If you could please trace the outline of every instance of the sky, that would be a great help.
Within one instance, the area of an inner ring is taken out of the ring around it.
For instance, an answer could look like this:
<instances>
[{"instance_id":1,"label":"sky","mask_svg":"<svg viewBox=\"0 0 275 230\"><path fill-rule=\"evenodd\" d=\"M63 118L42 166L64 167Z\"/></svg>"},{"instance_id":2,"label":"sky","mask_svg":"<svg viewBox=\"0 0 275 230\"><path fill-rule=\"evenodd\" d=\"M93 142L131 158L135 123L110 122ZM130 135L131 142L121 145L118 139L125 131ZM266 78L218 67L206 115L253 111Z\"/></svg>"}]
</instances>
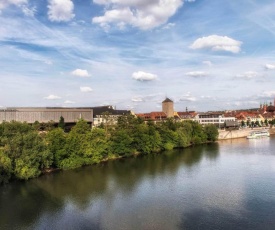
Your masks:
<instances>
[{"instance_id":1,"label":"sky","mask_svg":"<svg viewBox=\"0 0 275 230\"><path fill-rule=\"evenodd\" d=\"M154 111L161 111L161 102L167 97L173 100L176 111L194 110L199 111L232 110L259 107L260 103L273 102L275 97L275 0L120 0L0 0L0 107L21 107L32 106L36 107L53 106L75 107L112 105L119 109L128 109L138 113Z\"/></svg>"}]
</instances>

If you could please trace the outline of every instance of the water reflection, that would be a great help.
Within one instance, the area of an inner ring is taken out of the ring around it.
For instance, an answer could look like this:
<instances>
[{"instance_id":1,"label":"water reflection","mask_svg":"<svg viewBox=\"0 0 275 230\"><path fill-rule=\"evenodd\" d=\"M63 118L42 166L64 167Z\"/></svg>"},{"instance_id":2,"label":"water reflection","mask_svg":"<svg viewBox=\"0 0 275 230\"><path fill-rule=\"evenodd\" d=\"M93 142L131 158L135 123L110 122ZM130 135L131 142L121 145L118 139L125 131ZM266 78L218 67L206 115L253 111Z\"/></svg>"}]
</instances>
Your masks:
<instances>
[{"instance_id":1,"label":"water reflection","mask_svg":"<svg viewBox=\"0 0 275 230\"><path fill-rule=\"evenodd\" d=\"M161 229L250 229L243 226L259 229L260 222L265 221L267 229L275 224L275 194L275 172L272 168L275 164L275 158L272 152L275 146L274 138L269 140L255 143L243 139L193 147L182 150L175 150L162 153L119 160L89 167L68 171L54 173L23 183L14 183L0 188L0 229Z\"/></svg>"}]
</instances>

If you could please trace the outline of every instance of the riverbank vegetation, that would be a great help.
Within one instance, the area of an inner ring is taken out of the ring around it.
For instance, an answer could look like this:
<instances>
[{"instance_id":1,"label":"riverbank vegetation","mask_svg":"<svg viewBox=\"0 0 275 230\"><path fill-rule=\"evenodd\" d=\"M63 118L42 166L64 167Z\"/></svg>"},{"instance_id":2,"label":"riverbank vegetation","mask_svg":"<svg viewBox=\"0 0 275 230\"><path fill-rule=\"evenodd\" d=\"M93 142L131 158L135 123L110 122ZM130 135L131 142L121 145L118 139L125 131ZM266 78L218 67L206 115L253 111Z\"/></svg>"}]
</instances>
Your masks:
<instances>
[{"instance_id":1,"label":"riverbank vegetation","mask_svg":"<svg viewBox=\"0 0 275 230\"><path fill-rule=\"evenodd\" d=\"M207 125L203 127L196 122L192 121L175 122L171 119L156 124L150 121L146 123L141 119L130 115L119 117L117 125L113 126L109 126L102 124L100 127L92 129L84 120L79 120L69 133L65 133L62 126L55 128L49 126L45 132L38 131L39 124L30 125L26 123L12 122L5 122L0 125L0 184L6 183L13 179L20 179L25 180L39 176L42 173L54 169L71 169L81 167L81 166L94 164L111 159L130 156L138 154L149 154L175 148L182 148L198 144L215 141L218 136L218 129L213 125Z\"/></svg>"}]
</instances>

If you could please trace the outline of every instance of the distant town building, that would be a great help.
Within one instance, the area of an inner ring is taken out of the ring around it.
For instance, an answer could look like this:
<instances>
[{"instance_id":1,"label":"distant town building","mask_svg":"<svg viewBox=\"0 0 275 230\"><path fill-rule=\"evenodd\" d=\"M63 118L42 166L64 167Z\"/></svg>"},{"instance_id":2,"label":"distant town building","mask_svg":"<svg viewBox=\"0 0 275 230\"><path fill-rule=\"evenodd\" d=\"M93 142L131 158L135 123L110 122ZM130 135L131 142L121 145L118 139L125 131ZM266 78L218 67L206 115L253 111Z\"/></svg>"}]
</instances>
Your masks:
<instances>
[{"instance_id":1,"label":"distant town building","mask_svg":"<svg viewBox=\"0 0 275 230\"><path fill-rule=\"evenodd\" d=\"M234 121L236 120L235 117L227 117L223 114L225 113L217 112L208 112L206 113L198 113L195 117L195 121L203 125L209 124L213 124L217 126L218 127L224 127L225 122L230 121Z\"/></svg>"},{"instance_id":2,"label":"distant town building","mask_svg":"<svg viewBox=\"0 0 275 230\"><path fill-rule=\"evenodd\" d=\"M146 113L136 114L137 116L142 118L146 121L150 120L153 121L162 121L167 119L167 115L163 112L149 112L151 113Z\"/></svg>"},{"instance_id":3,"label":"distant town building","mask_svg":"<svg viewBox=\"0 0 275 230\"><path fill-rule=\"evenodd\" d=\"M32 107L28 107L24 108L20 107L16 107L12 108L0 109L0 124L4 121L8 122L13 121L26 122L31 124L37 121L40 123L45 123L49 122L58 123L61 116L64 118L64 122L68 124L69 123L75 123L81 118L85 120L92 125L93 119L93 110L90 108L72 108L50 107L38 108Z\"/></svg>"},{"instance_id":4,"label":"distant town building","mask_svg":"<svg viewBox=\"0 0 275 230\"><path fill-rule=\"evenodd\" d=\"M91 108L93 111L93 126L97 127L98 126L102 124L108 123L109 125L113 125L117 124L117 121L120 116L132 114L134 115L134 113L132 111L128 110L116 110L113 106L109 105L107 106L91 107Z\"/></svg>"},{"instance_id":5,"label":"distant town building","mask_svg":"<svg viewBox=\"0 0 275 230\"><path fill-rule=\"evenodd\" d=\"M167 98L162 102L162 112L166 114L167 118L173 118L174 116L174 103L171 99Z\"/></svg>"},{"instance_id":6,"label":"distant town building","mask_svg":"<svg viewBox=\"0 0 275 230\"><path fill-rule=\"evenodd\" d=\"M181 120L194 120L196 115L198 114L194 111L187 111L185 112L177 112L178 115Z\"/></svg>"}]
</instances>

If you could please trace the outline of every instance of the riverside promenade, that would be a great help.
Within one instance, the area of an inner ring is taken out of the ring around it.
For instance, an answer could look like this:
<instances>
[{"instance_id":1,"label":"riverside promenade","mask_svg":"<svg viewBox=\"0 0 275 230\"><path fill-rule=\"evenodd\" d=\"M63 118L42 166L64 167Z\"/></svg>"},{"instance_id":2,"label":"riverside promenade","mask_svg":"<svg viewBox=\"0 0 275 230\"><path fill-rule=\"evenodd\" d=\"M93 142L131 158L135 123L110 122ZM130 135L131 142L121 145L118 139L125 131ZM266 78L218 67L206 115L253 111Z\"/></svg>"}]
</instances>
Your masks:
<instances>
[{"instance_id":1,"label":"riverside promenade","mask_svg":"<svg viewBox=\"0 0 275 230\"><path fill-rule=\"evenodd\" d=\"M247 128L239 130L219 130L219 133L218 140L237 139L235 138L244 138L248 136L250 132L258 130L263 130L264 128L260 127L262 128ZM274 134L275 134L275 128L272 128L268 129L271 135Z\"/></svg>"}]
</instances>

